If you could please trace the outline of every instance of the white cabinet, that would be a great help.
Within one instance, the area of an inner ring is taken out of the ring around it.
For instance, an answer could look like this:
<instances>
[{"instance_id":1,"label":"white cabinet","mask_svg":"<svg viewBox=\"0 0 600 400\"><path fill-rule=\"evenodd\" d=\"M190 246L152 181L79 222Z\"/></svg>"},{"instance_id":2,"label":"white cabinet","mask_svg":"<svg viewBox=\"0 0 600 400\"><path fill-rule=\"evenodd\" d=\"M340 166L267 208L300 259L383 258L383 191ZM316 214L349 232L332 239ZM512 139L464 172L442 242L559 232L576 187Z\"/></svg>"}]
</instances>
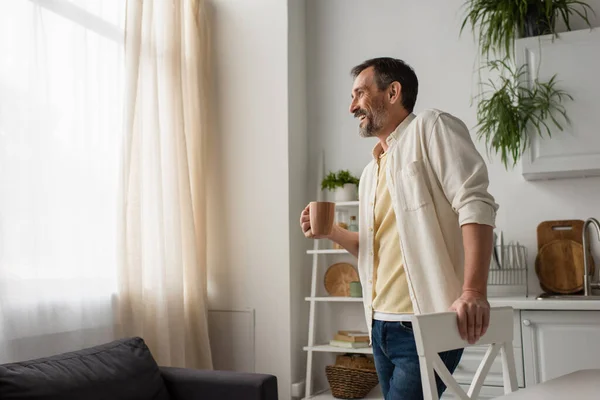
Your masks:
<instances>
[{"instance_id":1,"label":"white cabinet","mask_svg":"<svg viewBox=\"0 0 600 400\"><path fill-rule=\"evenodd\" d=\"M522 322L523 352L526 387L581 369L600 368L600 311L521 311Z\"/></svg>"},{"instance_id":2,"label":"white cabinet","mask_svg":"<svg viewBox=\"0 0 600 400\"><path fill-rule=\"evenodd\" d=\"M565 100L566 111L573 124L565 126L562 132L550 124L552 137L531 135L531 146L524 154L521 161L522 173L525 179L532 180L600 175L600 84L600 29L585 30L562 33L555 39L551 35L517 40L517 65L527 65L529 71L527 78L529 84L538 78L544 82L557 73L558 87L567 91L575 100Z\"/></svg>"}]
</instances>

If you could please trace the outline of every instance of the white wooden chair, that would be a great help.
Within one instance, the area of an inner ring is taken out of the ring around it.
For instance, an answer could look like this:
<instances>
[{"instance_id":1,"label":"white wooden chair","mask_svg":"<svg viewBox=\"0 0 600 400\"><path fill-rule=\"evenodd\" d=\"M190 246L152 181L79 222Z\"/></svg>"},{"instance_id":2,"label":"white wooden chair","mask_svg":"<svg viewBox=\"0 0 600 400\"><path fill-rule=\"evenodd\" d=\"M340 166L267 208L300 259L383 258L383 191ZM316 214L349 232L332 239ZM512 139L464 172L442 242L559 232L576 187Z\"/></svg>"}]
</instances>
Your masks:
<instances>
[{"instance_id":1,"label":"white wooden chair","mask_svg":"<svg viewBox=\"0 0 600 400\"><path fill-rule=\"evenodd\" d=\"M448 390L453 392L456 398L463 400L477 399L487 375L496 356L501 352L503 369L504 390L505 394L518 390L514 356L512 343L513 339L513 309L509 307L491 308L489 328L475 345L490 345L474 376L467 394L458 384L444 364L438 354L440 352L473 346L461 339L458 329L456 313L452 312L418 315L412 317L413 329L419 357L424 400L439 400L435 379L435 371L446 385Z\"/></svg>"}]
</instances>

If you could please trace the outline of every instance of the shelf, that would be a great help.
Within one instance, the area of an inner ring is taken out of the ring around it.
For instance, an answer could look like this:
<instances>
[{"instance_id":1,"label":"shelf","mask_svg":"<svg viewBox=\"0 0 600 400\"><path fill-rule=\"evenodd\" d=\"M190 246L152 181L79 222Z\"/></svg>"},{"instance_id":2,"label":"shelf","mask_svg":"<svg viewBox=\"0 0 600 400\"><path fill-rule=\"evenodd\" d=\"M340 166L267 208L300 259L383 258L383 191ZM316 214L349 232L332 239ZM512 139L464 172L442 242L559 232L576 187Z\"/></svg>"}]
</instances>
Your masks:
<instances>
[{"instance_id":1,"label":"shelf","mask_svg":"<svg viewBox=\"0 0 600 400\"><path fill-rule=\"evenodd\" d=\"M309 250L308 249L307 254L349 254L348 250L342 249L320 249L318 250Z\"/></svg>"},{"instance_id":2,"label":"shelf","mask_svg":"<svg viewBox=\"0 0 600 400\"><path fill-rule=\"evenodd\" d=\"M351 201L347 202L336 202L336 207L358 207L359 205L359 201Z\"/></svg>"},{"instance_id":3,"label":"shelf","mask_svg":"<svg viewBox=\"0 0 600 400\"><path fill-rule=\"evenodd\" d=\"M305 299L306 301L327 302L361 302L363 301L362 297L342 297L332 296L330 297L306 297Z\"/></svg>"},{"instance_id":4,"label":"shelf","mask_svg":"<svg viewBox=\"0 0 600 400\"><path fill-rule=\"evenodd\" d=\"M317 345L310 347L308 346L304 347L304 351L324 352L333 353L353 353L368 354L372 354L372 347L362 348L356 349L348 348L344 348L327 345Z\"/></svg>"},{"instance_id":5,"label":"shelf","mask_svg":"<svg viewBox=\"0 0 600 400\"><path fill-rule=\"evenodd\" d=\"M304 398L304 400L338 400L332 395L330 390L326 390L326 391L319 393L307 398ZM366 400L384 400L381 390L379 386L378 386L372 390L366 397L362 399Z\"/></svg>"}]
</instances>

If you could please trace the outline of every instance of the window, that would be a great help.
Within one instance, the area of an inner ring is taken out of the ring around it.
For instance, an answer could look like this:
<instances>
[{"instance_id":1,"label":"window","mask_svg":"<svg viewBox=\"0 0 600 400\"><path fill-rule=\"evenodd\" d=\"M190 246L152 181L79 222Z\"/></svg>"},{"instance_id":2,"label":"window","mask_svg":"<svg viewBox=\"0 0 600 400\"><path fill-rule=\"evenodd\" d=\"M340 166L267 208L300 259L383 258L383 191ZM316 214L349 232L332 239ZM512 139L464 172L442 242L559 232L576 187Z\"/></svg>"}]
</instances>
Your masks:
<instances>
[{"instance_id":1,"label":"window","mask_svg":"<svg viewBox=\"0 0 600 400\"><path fill-rule=\"evenodd\" d=\"M29 335L53 334L113 323L109 303L116 287L116 254L117 192L122 122L123 53L122 32L125 2L121 0L0 0L0 312L5 322L0 330L0 340L11 340ZM94 308L93 318L83 310Z\"/></svg>"}]
</instances>

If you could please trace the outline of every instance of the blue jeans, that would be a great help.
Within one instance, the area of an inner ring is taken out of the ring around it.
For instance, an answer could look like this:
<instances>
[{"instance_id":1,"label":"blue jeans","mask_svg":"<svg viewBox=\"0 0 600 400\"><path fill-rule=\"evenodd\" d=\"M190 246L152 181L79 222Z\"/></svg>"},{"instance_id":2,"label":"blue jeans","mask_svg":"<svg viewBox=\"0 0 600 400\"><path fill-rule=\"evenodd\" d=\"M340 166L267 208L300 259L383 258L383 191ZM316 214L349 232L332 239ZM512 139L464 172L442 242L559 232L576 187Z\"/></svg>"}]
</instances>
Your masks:
<instances>
[{"instance_id":1,"label":"blue jeans","mask_svg":"<svg viewBox=\"0 0 600 400\"><path fill-rule=\"evenodd\" d=\"M419 360L411 322L388 322L373 320L372 340L374 359L381 387L385 400L418 400L423 399L422 385L421 381ZM453 373L457 366L463 353L463 348L446 352L440 353L440 357L450 372ZM436 374L436 380L439 397L445 391L446 387Z\"/></svg>"}]
</instances>

